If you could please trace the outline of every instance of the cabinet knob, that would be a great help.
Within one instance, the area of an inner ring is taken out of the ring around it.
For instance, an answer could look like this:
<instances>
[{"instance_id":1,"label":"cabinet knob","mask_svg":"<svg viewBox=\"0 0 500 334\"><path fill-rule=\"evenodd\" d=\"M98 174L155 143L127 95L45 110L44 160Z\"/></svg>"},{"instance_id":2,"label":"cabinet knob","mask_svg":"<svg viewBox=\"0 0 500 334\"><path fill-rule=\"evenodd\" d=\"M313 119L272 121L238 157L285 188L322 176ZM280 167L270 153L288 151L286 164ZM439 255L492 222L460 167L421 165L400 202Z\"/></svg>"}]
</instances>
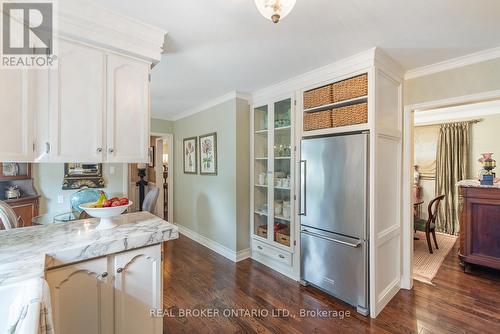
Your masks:
<instances>
[{"instance_id":1,"label":"cabinet knob","mask_svg":"<svg viewBox=\"0 0 500 334\"><path fill-rule=\"evenodd\" d=\"M258 249L261 250L263 249L261 246L257 246Z\"/></svg>"},{"instance_id":2,"label":"cabinet knob","mask_svg":"<svg viewBox=\"0 0 500 334\"><path fill-rule=\"evenodd\" d=\"M104 278L108 276L108 273L107 272L103 272L101 275L102 278Z\"/></svg>"},{"instance_id":3,"label":"cabinet knob","mask_svg":"<svg viewBox=\"0 0 500 334\"><path fill-rule=\"evenodd\" d=\"M113 153L114 151L114 149L113 148L109 148L108 151L109 153Z\"/></svg>"},{"instance_id":4,"label":"cabinet knob","mask_svg":"<svg viewBox=\"0 0 500 334\"><path fill-rule=\"evenodd\" d=\"M100 147L99 148L98 147L96 151L98 152L96 153L101 153L102 152L102 148Z\"/></svg>"},{"instance_id":5,"label":"cabinet knob","mask_svg":"<svg viewBox=\"0 0 500 334\"><path fill-rule=\"evenodd\" d=\"M46 142L45 145L45 153L48 154L50 153L50 149L51 147L49 142Z\"/></svg>"},{"instance_id":6,"label":"cabinet knob","mask_svg":"<svg viewBox=\"0 0 500 334\"><path fill-rule=\"evenodd\" d=\"M282 259L286 258L285 257L284 255L280 254L279 253L279 257Z\"/></svg>"},{"instance_id":7,"label":"cabinet knob","mask_svg":"<svg viewBox=\"0 0 500 334\"><path fill-rule=\"evenodd\" d=\"M123 268L119 267L120 268L117 268L116 272L119 273L123 272Z\"/></svg>"}]
</instances>

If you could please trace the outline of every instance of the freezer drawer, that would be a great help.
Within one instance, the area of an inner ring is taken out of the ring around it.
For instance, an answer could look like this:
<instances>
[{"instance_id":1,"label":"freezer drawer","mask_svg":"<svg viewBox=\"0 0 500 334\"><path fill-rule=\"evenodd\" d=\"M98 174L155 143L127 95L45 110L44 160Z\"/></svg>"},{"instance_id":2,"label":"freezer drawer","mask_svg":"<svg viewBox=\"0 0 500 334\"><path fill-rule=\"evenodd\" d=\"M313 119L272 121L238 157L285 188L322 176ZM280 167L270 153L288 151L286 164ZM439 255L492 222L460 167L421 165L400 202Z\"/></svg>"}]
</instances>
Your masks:
<instances>
[{"instance_id":1,"label":"freezer drawer","mask_svg":"<svg viewBox=\"0 0 500 334\"><path fill-rule=\"evenodd\" d=\"M301 231L301 280L319 288L332 295L358 308L358 312L366 315L368 312L368 288L367 243L365 240L355 239L302 226Z\"/></svg>"}]
</instances>

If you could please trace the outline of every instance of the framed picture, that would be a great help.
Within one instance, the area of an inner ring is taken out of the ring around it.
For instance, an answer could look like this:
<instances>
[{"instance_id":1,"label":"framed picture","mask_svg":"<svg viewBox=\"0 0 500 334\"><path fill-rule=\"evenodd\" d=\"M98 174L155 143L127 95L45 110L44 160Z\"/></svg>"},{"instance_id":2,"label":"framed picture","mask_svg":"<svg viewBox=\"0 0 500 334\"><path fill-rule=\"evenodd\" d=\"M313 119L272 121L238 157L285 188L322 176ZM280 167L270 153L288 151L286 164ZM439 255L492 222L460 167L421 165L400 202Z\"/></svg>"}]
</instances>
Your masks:
<instances>
[{"instance_id":1,"label":"framed picture","mask_svg":"<svg viewBox=\"0 0 500 334\"><path fill-rule=\"evenodd\" d=\"M104 188L104 180L102 172L102 164L98 163L94 164L68 163L64 163L64 177L62 189L65 190L75 189L79 189L84 187L93 188Z\"/></svg>"},{"instance_id":2,"label":"framed picture","mask_svg":"<svg viewBox=\"0 0 500 334\"><path fill-rule=\"evenodd\" d=\"M205 175L217 175L217 133L211 133L205 135L199 136L200 148L200 174Z\"/></svg>"},{"instance_id":3,"label":"framed picture","mask_svg":"<svg viewBox=\"0 0 500 334\"><path fill-rule=\"evenodd\" d=\"M183 139L183 156L184 174L197 174L197 137L192 137Z\"/></svg>"},{"instance_id":4,"label":"framed picture","mask_svg":"<svg viewBox=\"0 0 500 334\"><path fill-rule=\"evenodd\" d=\"M149 166L150 167L155 167L155 148L154 146L150 146L148 150Z\"/></svg>"}]
</instances>

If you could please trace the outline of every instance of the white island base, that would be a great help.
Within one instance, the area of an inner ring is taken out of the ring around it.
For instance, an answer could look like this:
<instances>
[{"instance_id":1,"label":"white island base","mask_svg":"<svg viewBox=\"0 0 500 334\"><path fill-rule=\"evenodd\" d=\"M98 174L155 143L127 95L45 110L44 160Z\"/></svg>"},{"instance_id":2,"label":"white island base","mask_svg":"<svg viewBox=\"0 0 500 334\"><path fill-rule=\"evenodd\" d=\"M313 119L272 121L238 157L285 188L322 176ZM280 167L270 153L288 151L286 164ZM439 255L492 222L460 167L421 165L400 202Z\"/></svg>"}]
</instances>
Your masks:
<instances>
[{"instance_id":1,"label":"white island base","mask_svg":"<svg viewBox=\"0 0 500 334\"><path fill-rule=\"evenodd\" d=\"M163 333L162 317L150 317L151 309L162 309L162 242L178 238L178 231L175 226L149 213L141 212L122 215L115 220L116 227L105 230L97 230L98 220L93 219L4 231L0 232L0 305L0 332L14 328L13 333L37 333L39 325L46 320L53 325L53 333L87 334L92 333Z\"/></svg>"}]
</instances>

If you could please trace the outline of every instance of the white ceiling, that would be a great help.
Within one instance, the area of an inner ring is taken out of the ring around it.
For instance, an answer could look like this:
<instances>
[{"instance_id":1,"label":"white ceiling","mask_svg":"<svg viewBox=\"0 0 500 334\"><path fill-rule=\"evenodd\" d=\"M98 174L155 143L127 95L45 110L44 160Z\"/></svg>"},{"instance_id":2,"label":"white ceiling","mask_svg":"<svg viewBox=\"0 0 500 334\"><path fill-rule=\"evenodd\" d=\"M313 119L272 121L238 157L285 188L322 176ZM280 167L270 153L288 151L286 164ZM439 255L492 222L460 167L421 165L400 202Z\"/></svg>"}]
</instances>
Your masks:
<instances>
[{"instance_id":1,"label":"white ceiling","mask_svg":"<svg viewBox=\"0 0 500 334\"><path fill-rule=\"evenodd\" d=\"M298 0L293 12L276 26L260 15L252 0L99 0L101 5L169 31L167 42L167 51L160 64L153 69L151 89L152 95L152 112L155 117L171 119L176 115L233 90L248 92L256 90L376 46L380 47L407 69L423 66L500 45L500 1L494 0Z\"/></svg>"}]
</instances>

